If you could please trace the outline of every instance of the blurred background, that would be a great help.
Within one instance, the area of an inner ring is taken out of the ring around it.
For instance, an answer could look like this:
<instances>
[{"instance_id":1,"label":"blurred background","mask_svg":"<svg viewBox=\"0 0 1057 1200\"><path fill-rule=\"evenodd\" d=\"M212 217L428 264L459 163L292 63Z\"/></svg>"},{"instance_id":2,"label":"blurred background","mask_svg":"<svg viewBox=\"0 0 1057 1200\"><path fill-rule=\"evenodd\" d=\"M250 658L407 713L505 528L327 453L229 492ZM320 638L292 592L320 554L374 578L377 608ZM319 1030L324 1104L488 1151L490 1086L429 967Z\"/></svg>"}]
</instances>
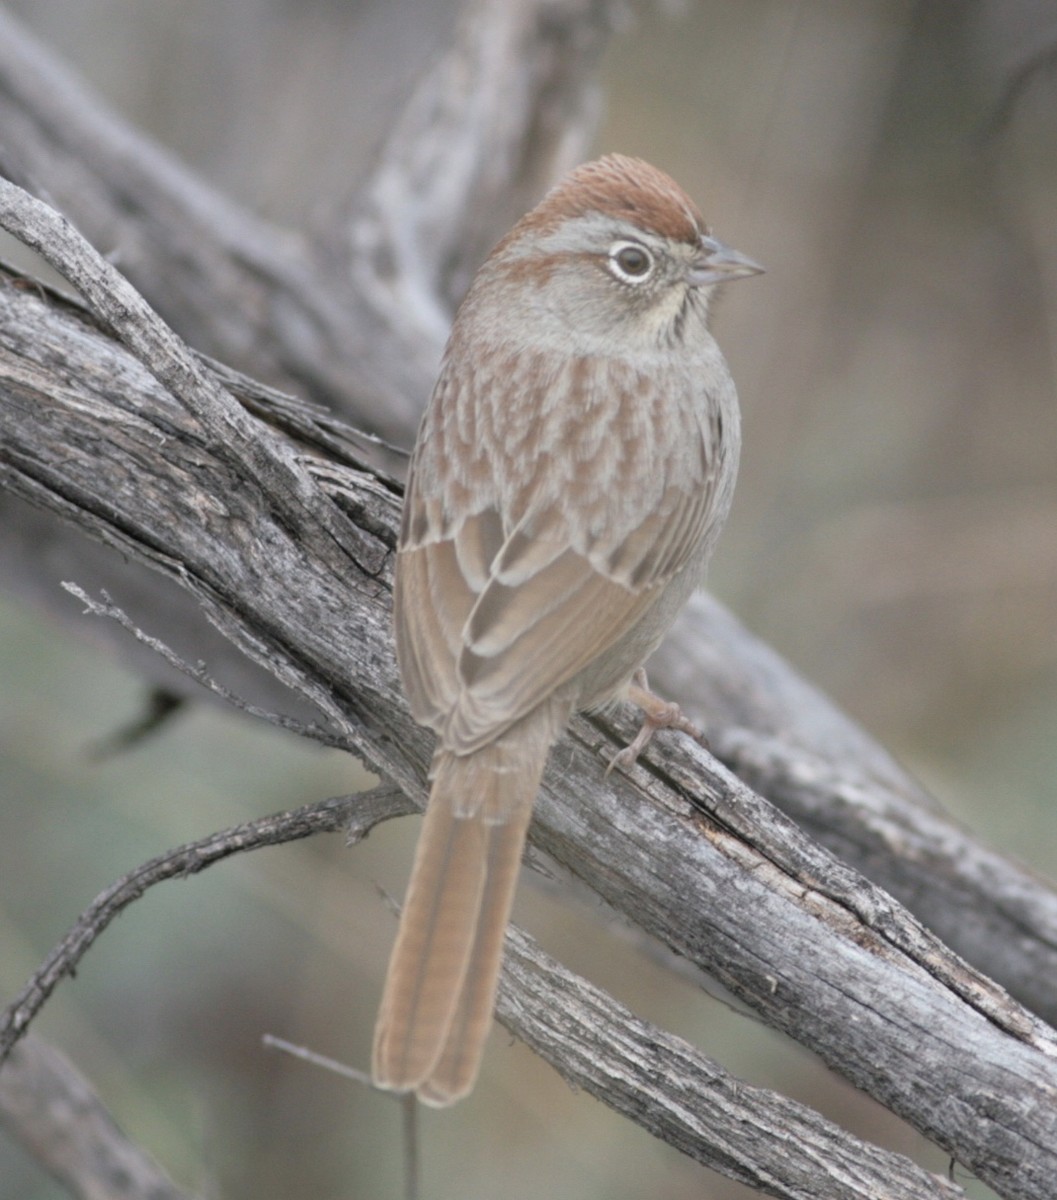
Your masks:
<instances>
[{"instance_id":1,"label":"blurred background","mask_svg":"<svg viewBox=\"0 0 1057 1200\"><path fill-rule=\"evenodd\" d=\"M716 323L745 407L745 455L733 516L710 573L712 590L923 778L951 811L997 847L1052 877L1057 839L1057 393L1057 6L1032 0L702 0L677 6L632 6L603 63L605 113L596 148L640 155L671 171L698 200L720 237L768 266L768 275L730 290ZM182 1182L209 1197L317 1200L401 1195L400 1118L395 1104L260 1046L268 1032L364 1067L393 923L376 889L403 890L417 824L408 819L348 851L338 836L266 851L151 892L110 929L47 1008L38 1025L93 1079L120 1122ZM95 893L144 859L218 828L359 786L357 764L204 704L132 751L98 760L92 748L141 711L143 683L95 637L90 617L57 624L0 586L0 994L11 995ZM329 210L362 173L394 107L450 34L455 8L448 0L22 0L9 6L112 104L225 191L278 222L300 227ZM746 1200L750 1193L702 1170L567 1086L500 1030L494 1033L480 1086L466 1104L422 1118L425 1194L434 1200L490 1196ZM945 1157L794 1047L654 964L588 911L523 887L516 915L552 953L749 1081L783 1091L938 1172ZM0 1193L11 1200L55 1200L61 1193L20 1150L0 1138ZM992 1194L959 1171L970 1197Z\"/></svg>"}]
</instances>

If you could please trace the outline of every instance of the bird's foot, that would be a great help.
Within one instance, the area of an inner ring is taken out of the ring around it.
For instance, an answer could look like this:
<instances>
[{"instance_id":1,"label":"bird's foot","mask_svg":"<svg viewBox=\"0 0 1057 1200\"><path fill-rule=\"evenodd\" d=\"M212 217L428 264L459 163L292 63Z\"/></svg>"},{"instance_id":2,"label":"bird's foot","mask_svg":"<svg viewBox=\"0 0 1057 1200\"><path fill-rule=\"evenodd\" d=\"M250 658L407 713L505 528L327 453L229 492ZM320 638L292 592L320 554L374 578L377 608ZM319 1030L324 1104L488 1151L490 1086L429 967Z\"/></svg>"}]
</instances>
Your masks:
<instances>
[{"instance_id":1,"label":"bird's foot","mask_svg":"<svg viewBox=\"0 0 1057 1200\"><path fill-rule=\"evenodd\" d=\"M635 674L627 692L627 699L642 710L644 719L637 735L626 747L614 755L607 769L607 773L617 766L625 770L634 765L642 751L648 745L657 729L672 729L686 734L705 749L709 748L705 734L684 716L678 704L664 700L649 689L645 669L640 669Z\"/></svg>"}]
</instances>

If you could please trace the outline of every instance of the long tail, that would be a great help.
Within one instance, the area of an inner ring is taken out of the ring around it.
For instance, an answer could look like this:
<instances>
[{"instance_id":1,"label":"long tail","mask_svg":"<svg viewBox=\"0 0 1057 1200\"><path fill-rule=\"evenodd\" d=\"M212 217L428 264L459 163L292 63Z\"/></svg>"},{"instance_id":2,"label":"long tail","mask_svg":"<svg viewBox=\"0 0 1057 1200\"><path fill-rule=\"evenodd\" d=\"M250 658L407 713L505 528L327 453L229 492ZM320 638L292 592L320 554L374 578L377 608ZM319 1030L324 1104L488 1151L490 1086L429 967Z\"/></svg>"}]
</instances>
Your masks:
<instances>
[{"instance_id":1,"label":"long tail","mask_svg":"<svg viewBox=\"0 0 1057 1200\"><path fill-rule=\"evenodd\" d=\"M492 1015L503 945L533 803L550 745L563 722L546 704L492 743L464 757L439 749L433 762L433 783L375 1030L372 1074L377 1085L397 1091L414 1090L426 1104L445 1106L468 1094L475 1081Z\"/></svg>"}]
</instances>

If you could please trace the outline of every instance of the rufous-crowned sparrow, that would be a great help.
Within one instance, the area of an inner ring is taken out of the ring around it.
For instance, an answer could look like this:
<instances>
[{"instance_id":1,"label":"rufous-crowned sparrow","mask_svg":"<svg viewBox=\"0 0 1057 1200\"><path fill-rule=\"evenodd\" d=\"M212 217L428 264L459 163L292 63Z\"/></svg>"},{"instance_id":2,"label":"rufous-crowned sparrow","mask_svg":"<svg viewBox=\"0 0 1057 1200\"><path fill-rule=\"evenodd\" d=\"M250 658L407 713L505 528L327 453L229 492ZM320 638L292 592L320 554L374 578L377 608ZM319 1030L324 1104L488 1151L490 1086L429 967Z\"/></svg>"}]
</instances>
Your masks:
<instances>
[{"instance_id":1,"label":"rufous-crowned sparrow","mask_svg":"<svg viewBox=\"0 0 1057 1200\"><path fill-rule=\"evenodd\" d=\"M472 1089L492 1014L503 941L531 811L549 749L573 713L627 697L644 707L648 723L623 761L631 761L655 726L674 722L676 710L644 689L640 670L699 581L731 502L740 444L739 409L729 369L707 327L715 285L762 269L712 237L693 202L668 176L643 161L611 155L574 170L498 244L478 272L458 313L413 455L396 567L395 626L400 669L414 717L437 732L429 801L375 1031L373 1070L376 1083L439 1106L452 1103Z\"/></svg>"}]
</instances>

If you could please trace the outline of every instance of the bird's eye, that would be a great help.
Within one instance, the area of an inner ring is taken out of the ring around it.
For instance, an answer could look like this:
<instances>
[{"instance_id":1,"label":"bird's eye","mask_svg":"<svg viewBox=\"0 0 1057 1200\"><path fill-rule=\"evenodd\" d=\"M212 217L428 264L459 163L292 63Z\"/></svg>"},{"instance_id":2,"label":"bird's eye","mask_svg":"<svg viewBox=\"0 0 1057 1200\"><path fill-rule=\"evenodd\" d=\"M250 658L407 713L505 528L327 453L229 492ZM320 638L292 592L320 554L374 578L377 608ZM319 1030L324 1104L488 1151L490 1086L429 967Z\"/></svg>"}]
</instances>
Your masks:
<instances>
[{"instance_id":1,"label":"bird's eye","mask_svg":"<svg viewBox=\"0 0 1057 1200\"><path fill-rule=\"evenodd\" d=\"M654 262L653 257L645 247L635 242L616 242L610 250L609 263L612 272L620 280L631 283L639 283L648 277L653 270Z\"/></svg>"}]
</instances>

